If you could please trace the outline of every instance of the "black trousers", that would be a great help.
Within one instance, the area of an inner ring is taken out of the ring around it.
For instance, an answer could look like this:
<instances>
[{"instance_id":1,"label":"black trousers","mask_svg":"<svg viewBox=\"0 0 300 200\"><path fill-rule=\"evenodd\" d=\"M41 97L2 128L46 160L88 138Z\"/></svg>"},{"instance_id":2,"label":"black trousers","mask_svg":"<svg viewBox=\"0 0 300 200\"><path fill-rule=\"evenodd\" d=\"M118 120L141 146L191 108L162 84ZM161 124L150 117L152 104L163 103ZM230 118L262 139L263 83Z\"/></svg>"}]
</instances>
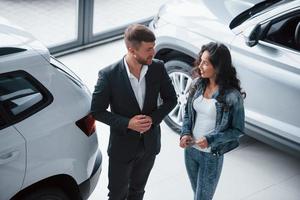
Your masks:
<instances>
[{"instance_id":1,"label":"black trousers","mask_svg":"<svg viewBox=\"0 0 300 200\"><path fill-rule=\"evenodd\" d=\"M109 191L109 200L142 200L145 192L144 189L151 170L154 164L155 159L156 155L146 155L145 151L143 139L141 137L134 159L127 162L121 161L115 158L109 157L109 169L108 173L109 183L108 187Z\"/></svg>"}]
</instances>

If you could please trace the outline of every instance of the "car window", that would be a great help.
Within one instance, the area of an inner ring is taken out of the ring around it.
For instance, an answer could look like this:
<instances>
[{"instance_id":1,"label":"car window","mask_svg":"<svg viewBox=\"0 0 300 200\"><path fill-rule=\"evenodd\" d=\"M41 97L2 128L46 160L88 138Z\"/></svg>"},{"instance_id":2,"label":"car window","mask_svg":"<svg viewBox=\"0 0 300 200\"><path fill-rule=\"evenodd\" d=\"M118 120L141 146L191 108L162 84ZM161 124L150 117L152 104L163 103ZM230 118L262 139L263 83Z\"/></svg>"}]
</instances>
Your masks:
<instances>
[{"instance_id":1,"label":"car window","mask_svg":"<svg viewBox=\"0 0 300 200\"><path fill-rule=\"evenodd\" d=\"M4 110L3 106L0 104L0 129L4 128L5 126L6 128L7 122L7 116L5 111Z\"/></svg>"},{"instance_id":2,"label":"car window","mask_svg":"<svg viewBox=\"0 0 300 200\"><path fill-rule=\"evenodd\" d=\"M0 102L5 111L11 118L14 121L22 119L36 112L49 103L52 96L48 94L50 92L46 92L46 89L35 79L27 73L22 71L18 71L14 72L6 73L0 75Z\"/></svg>"},{"instance_id":3,"label":"car window","mask_svg":"<svg viewBox=\"0 0 300 200\"><path fill-rule=\"evenodd\" d=\"M254 18L273 9L282 5L290 2L294 0L270 0L268 1L259 1L249 2L250 4L248 5L251 5L251 3L255 3L255 5L248 9L244 11L235 17L231 22L229 26L232 29L238 26L247 20L250 19Z\"/></svg>"},{"instance_id":4,"label":"car window","mask_svg":"<svg viewBox=\"0 0 300 200\"><path fill-rule=\"evenodd\" d=\"M4 126L5 124L5 122L2 116L2 114L0 114L0 127Z\"/></svg>"},{"instance_id":5,"label":"car window","mask_svg":"<svg viewBox=\"0 0 300 200\"><path fill-rule=\"evenodd\" d=\"M265 38L265 41L291 49L295 50L300 51L300 14L296 14L296 15L286 17L278 20L274 20L270 25Z\"/></svg>"}]
</instances>

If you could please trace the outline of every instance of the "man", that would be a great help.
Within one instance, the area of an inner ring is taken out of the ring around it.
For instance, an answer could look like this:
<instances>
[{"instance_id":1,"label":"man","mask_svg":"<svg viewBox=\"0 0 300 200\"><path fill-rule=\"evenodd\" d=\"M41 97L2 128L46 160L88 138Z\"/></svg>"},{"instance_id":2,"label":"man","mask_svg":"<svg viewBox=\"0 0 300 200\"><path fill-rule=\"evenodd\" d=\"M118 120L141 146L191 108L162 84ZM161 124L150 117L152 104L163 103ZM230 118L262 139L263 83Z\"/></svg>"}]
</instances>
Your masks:
<instances>
[{"instance_id":1,"label":"man","mask_svg":"<svg viewBox=\"0 0 300 200\"><path fill-rule=\"evenodd\" d=\"M156 155L160 150L160 124L163 119L173 108L177 102L176 94L169 77L162 62L154 59L155 35L145 26L136 24L128 27L125 32L125 43L128 51L124 58L112 65L100 70L98 79L93 96L91 108L91 112L95 119L104 123L110 126L110 136L108 149L109 161L109 170L108 174L109 180L109 200L142 200L144 195L144 189L149 175L154 163ZM159 95L162 100L162 104L158 105L158 99ZM107 110L109 104L111 111Z\"/></svg>"}]
</instances>

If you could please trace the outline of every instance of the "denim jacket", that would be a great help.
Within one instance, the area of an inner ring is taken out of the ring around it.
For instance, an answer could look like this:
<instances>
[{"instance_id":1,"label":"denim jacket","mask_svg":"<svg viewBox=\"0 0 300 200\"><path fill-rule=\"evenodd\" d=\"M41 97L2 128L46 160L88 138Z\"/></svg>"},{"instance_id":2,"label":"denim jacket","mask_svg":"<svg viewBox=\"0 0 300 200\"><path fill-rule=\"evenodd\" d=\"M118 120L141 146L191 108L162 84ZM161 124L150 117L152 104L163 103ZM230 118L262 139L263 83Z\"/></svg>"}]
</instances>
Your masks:
<instances>
[{"instance_id":1,"label":"denim jacket","mask_svg":"<svg viewBox=\"0 0 300 200\"><path fill-rule=\"evenodd\" d=\"M219 91L215 92L212 97L217 100L216 104L216 118L215 131L205 136L211 149L211 151L214 155L219 156L235 148L239 145L239 137L243 134L244 128L244 121L245 117L244 113L243 98L240 93L240 92L234 89L226 91L222 98L218 98L219 94ZM185 109L185 111L181 133L181 137L185 135L193 135L193 130L196 117L196 112L193 107L193 101L203 93L204 87L203 81L199 78L194 80L192 86L195 90L194 94L189 96Z\"/></svg>"}]
</instances>

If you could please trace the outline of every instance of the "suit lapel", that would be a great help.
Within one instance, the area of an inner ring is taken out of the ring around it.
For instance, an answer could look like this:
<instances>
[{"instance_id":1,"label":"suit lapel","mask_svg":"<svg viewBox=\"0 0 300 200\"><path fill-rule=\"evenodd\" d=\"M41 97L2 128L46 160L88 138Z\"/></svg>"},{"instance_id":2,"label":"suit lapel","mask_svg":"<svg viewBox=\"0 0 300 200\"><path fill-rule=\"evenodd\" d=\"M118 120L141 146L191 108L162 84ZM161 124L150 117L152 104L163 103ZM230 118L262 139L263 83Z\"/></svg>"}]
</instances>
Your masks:
<instances>
[{"instance_id":1,"label":"suit lapel","mask_svg":"<svg viewBox=\"0 0 300 200\"><path fill-rule=\"evenodd\" d=\"M144 101L143 106L142 112L143 111L147 108L148 104L149 101L147 100L151 99L147 96L150 94L151 86L151 68L150 66L152 65L149 65L148 68L148 70L145 76L146 85L145 90L146 90L145 93L145 97Z\"/></svg>"},{"instance_id":2,"label":"suit lapel","mask_svg":"<svg viewBox=\"0 0 300 200\"><path fill-rule=\"evenodd\" d=\"M126 68L124 64L124 59L122 59L120 63L121 71L122 76L124 80L124 82L123 82L129 94L129 96L133 101L134 103L140 111L141 111L138 103L133 90L127 73ZM147 87L147 82L146 85Z\"/></svg>"}]
</instances>

